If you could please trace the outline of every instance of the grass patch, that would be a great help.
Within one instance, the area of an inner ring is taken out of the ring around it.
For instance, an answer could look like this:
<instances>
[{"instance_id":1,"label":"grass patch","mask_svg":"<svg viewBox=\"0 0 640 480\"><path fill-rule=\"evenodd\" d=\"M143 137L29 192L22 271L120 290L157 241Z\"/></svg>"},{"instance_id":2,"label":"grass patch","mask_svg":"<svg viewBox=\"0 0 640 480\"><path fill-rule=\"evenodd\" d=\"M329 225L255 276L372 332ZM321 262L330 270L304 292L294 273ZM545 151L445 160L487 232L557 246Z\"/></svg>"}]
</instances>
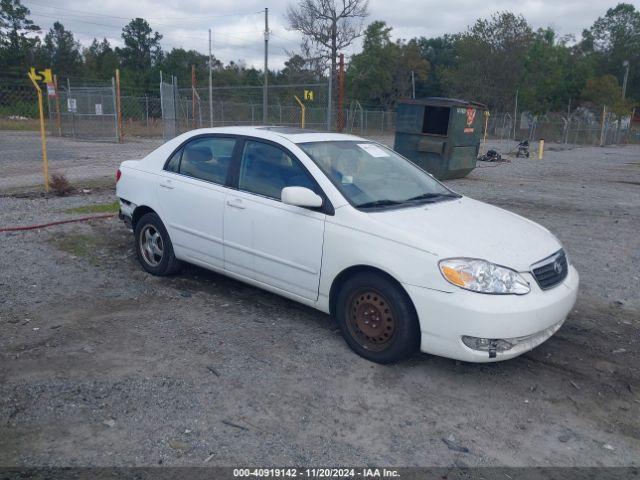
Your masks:
<instances>
[{"instance_id":1,"label":"grass patch","mask_svg":"<svg viewBox=\"0 0 640 480\"><path fill-rule=\"evenodd\" d=\"M118 200L113 202L100 204L94 204L86 205L65 210L65 213L88 214L111 213L118 213L119 209L119 204Z\"/></svg>"},{"instance_id":2,"label":"grass patch","mask_svg":"<svg viewBox=\"0 0 640 480\"><path fill-rule=\"evenodd\" d=\"M20 120L10 120L6 118L0 118L0 130L6 130L29 131L39 131L39 120L34 119Z\"/></svg>"},{"instance_id":3,"label":"grass patch","mask_svg":"<svg viewBox=\"0 0 640 480\"><path fill-rule=\"evenodd\" d=\"M56 248L77 257L91 257L97 245L95 236L83 234L69 234L71 235L57 236L49 240Z\"/></svg>"}]
</instances>

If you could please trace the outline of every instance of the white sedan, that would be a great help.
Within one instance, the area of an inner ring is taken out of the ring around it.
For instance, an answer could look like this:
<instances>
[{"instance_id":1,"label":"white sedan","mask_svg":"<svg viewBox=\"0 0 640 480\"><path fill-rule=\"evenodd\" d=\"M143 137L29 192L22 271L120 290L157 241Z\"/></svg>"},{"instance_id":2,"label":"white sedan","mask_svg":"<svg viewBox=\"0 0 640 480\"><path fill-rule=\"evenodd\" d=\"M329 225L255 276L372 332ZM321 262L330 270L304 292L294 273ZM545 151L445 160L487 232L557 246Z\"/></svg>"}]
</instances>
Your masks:
<instances>
[{"instance_id":1,"label":"white sedan","mask_svg":"<svg viewBox=\"0 0 640 480\"><path fill-rule=\"evenodd\" d=\"M284 127L226 127L191 131L172 139L139 161L123 161L116 175L121 218L133 229L137 254L143 269L154 275L174 274L183 262L195 264L309 305L334 316L347 343L356 353L374 362L389 363L408 357L418 350L464 361L485 362L513 358L541 344L559 329L576 301L579 278L558 240L546 229L515 214L457 194L406 159L382 145L355 136L307 131Z\"/></svg>"}]
</instances>

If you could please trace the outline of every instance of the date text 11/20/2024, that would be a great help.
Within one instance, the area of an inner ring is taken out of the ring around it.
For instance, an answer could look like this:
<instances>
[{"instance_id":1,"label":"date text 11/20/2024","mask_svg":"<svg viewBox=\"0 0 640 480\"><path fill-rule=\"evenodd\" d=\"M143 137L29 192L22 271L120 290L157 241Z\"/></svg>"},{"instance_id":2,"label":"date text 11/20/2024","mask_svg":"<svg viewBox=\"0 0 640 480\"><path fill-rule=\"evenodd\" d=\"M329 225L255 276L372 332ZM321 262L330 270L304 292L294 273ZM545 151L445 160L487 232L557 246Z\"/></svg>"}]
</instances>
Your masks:
<instances>
[{"instance_id":1,"label":"date text 11/20/2024","mask_svg":"<svg viewBox=\"0 0 640 480\"><path fill-rule=\"evenodd\" d=\"M275 478L399 478L400 474L397 470L384 468L303 468L268 468L262 469L258 468L252 469L241 469L233 469L233 477L252 477Z\"/></svg>"}]
</instances>

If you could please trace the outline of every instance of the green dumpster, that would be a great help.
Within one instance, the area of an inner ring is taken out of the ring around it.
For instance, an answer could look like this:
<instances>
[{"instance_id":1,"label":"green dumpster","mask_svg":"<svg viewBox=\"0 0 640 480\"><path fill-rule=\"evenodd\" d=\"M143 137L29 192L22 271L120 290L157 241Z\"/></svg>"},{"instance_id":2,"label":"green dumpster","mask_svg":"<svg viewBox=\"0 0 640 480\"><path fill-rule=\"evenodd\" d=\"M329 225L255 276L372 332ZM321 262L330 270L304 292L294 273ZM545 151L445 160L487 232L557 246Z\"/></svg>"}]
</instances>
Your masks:
<instances>
[{"instance_id":1,"label":"green dumpster","mask_svg":"<svg viewBox=\"0 0 640 480\"><path fill-rule=\"evenodd\" d=\"M431 97L421 99L401 100L396 107L396 130L393 149L439 179L461 178L467 175L475 168L483 127L483 116L487 106L476 102L448 98Z\"/></svg>"}]
</instances>

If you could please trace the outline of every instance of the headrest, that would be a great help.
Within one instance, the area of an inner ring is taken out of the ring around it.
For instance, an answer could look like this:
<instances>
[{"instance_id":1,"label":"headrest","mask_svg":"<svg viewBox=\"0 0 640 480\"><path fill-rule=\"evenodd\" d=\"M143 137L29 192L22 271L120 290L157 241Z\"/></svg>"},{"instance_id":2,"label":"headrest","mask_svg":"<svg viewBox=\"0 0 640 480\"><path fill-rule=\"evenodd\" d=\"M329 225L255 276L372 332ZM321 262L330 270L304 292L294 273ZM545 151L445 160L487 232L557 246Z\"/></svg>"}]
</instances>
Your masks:
<instances>
[{"instance_id":1,"label":"headrest","mask_svg":"<svg viewBox=\"0 0 640 480\"><path fill-rule=\"evenodd\" d=\"M186 156L187 161L195 163L202 163L211 161L213 158L210 148L199 146L195 146L193 147L187 147L184 152Z\"/></svg>"},{"instance_id":2,"label":"headrest","mask_svg":"<svg viewBox=\"0 0 640 480\"><path fill-rule=\"evenodd\" d=\"M279 149L266 145L256 144L252 146L249 153L252 161L261 161L273 165L282 165L282 153Z\"/></svg>"}]
</instances>

